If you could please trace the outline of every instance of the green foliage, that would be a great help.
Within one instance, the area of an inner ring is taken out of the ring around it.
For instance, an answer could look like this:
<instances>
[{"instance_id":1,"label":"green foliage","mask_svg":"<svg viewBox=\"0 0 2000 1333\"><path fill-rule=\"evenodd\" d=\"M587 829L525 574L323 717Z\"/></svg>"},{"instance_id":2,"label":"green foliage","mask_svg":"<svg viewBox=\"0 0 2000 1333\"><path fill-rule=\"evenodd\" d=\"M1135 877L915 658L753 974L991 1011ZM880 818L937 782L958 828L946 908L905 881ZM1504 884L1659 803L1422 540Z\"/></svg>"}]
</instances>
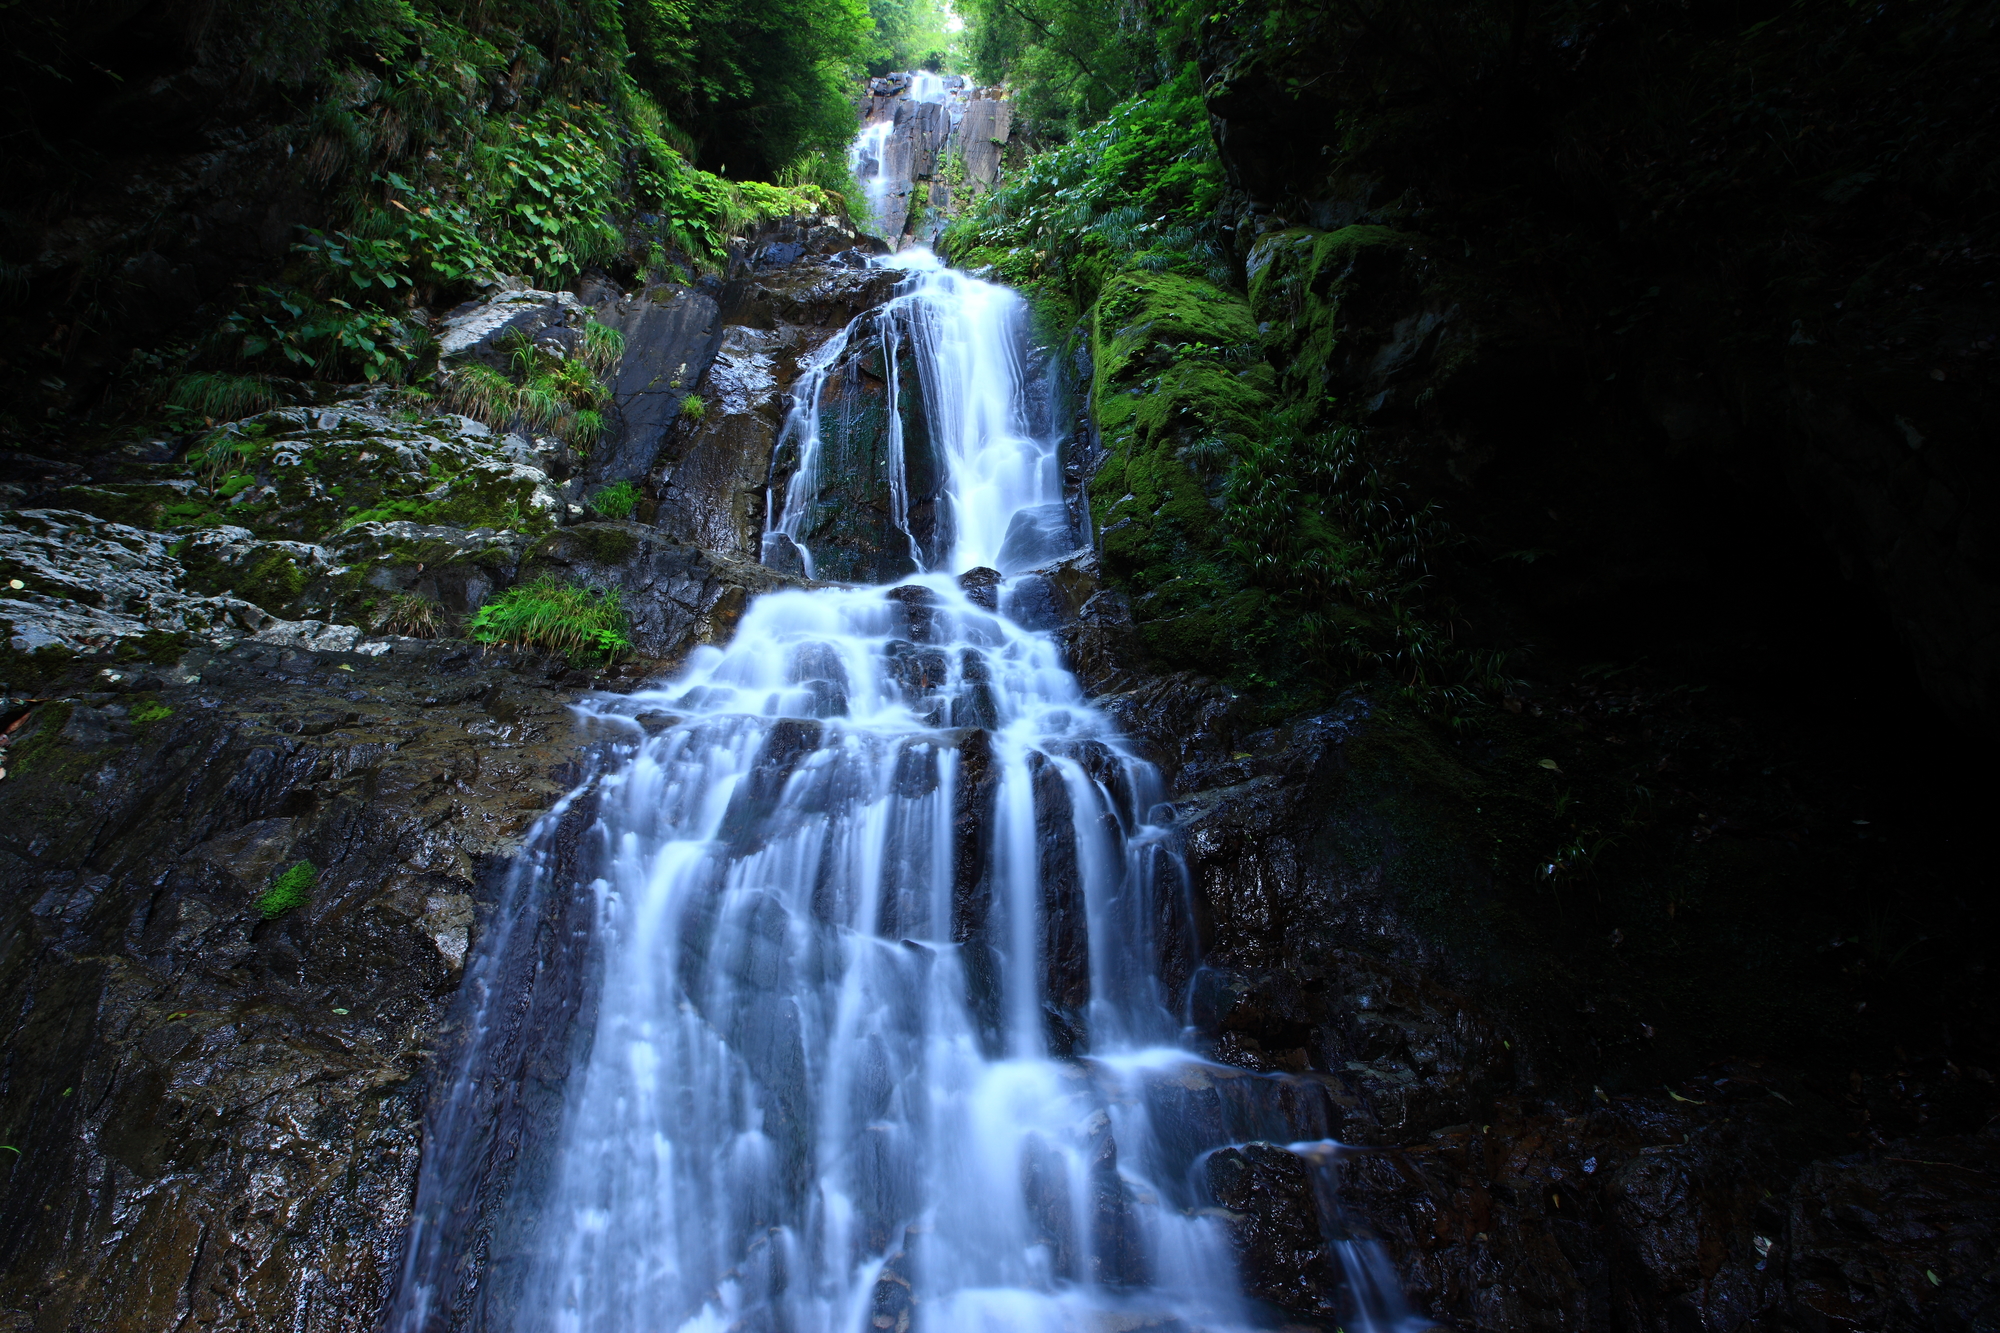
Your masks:
<instances>
[{"instance_id":1,"label":"green foliage","mask_svg":"<svg viewBox=\"0 0 2000 1333\"><path fill-rule=\"evenodd\" d=\"M439 637L443 631L445 620L444 608L435 600L416 593L395 593L388 598L377 608L374 623L377 632L427 639Z\"/></svg>"},{"instance_id":2,"label":"green foliage","mask_svg":"<svg viewBox=\"0 0 2000 1333\"><path fill-rule=\"evenodd\" d=\"M615 253L623 239L606 218L617 205L619 139L609 118L592 108L548 108L508 124L497 140L482 146L477 169L494 190L484 209L492 224L485 231L489 255L502 270L533 275L550 284L561 283L587 265Z\"/></svg>"},{"instance_id":3,"label":"green foliage","mask_svg":"<svg viewBox=\"0 0 2000 1333\"><path fill-rule=\"evenodd\" d=\"M619 594L614 590L596 591L579 587L552 576L544 576L500 592L477 609L468 627L471 639L485 643L505 643L557 651L576 661L607 660L630 648L628 624Z\"/></svg>"},{"instance_id":4,"label":"green foliage","mask_svg":"<svg viewBox=\"0 0 2000 1333\"><path fill-rule=\"evenodd\" d=\"M257 299L225 317L218 334L240 362L281 361L293 369L326 379L353 378L402 382L422 359L425 346L424 330L406 317L381 309L355 305L343 297L316 298L301 289L279 286L257 288Z\"/></svg>"},{"instance_id":5,"label":"green foliage","mask_svg":"<svg viewBox=\"0 0 2000 1333\"><path fill-rule=\"evenodd\" d=\"M869 11L874 23L874 43L868 59L868 73L875 75L924 68L936 70L957 69L963 59L962 40L947 27L952 11L939 0L869 0Z\"/></svg>"},{"instance_id":6,"label":"green foliage","mask_svg":"<svg viewBox=\"0 0 2000 1333\"><path fill-rule=\"evenodd\" d=\"M249 375L210 371L199 371L181 377L169 394L169 405L209 421L225 421L247 416L278 406L282 398L270 375Z\"/></svg>"},{"instance_id":7,"label":"green foliage","mask_svg":"<svg viewBox=\"0 0 2000 1333\"><path fill-rule=\"evenodd\" d=\"M335 190L334 225L303 228L285 272L254 287L201 346L173 399L177 409L220 420L275 402L274 375L424 384L436 367L436 342L410 304L448 304L471 293L473 282L508 273L557 287L632 246L653 266L719 267L733 233L775 216L841 210L850 188L842 152L852 124L849 85L865 50L868 19L860 0L806 0L703 8L673 0L559 0L543 6L504 0L471 13L430 0L366 0L329 10L290 0L255 21L298 42L284 58L259 44L250 65L316 90L299 132L305 173ZM508 404L476 384L459 386L470 413L492 420L504 407L587 448L603 427L596 402L581 401L575 385L523 385ZM704 133L725 124L745 149L737 169L787 182L729 181L688 162ZM614 329L587 335L583 360L601 376L614 368L623 346ZM627 29L660 37L631 66L643 74L674 73L648 90L627 71ZM655 93L693 117L694 134L663 117ZM248 11L209 21L248 24Z\"/></svg>"},{"instance_id":8,"label":"green foliage","mask_svg":"<svg viewBox=\"0 0 2000 1333\"><path fill-rule=\"evenodd\" d=\"M1139 7L1088 0L965 0L971 61L978 78L985 83L1012 83L1020 92L1021 110L1040 137L1064 138L1107 114L1112 108L1155 82L1163 51L1156 30Z\"/></svg>"},{"instance_id":9,"label":"green foliage","mask_svg":"<svg viewBox=\"0 0 2000 1333\"><path fill-rule=\"evenodd\" d=\"M1012 282L1054 285L1085 306L1108 274L1124 267L1196 274L1218 285L1233 285L1236 277L1212 215L1225 185L1202 105L1198 72L1191 64L1165 85L1125 103L1062 147L1038 154L1007 176L998 190L980 197L946 232L942 244L956 262L996 264L1002 277Z\"/></svg>"},{"instance_id":10,"label":"green foliage","mask_svg":"<svg viewBox=\"0 0 2000 1333\"><path fill-rule=\"evenodd\" d=\"M642 497L638 488L631 480L622 480L598 491L590 500L590 508L608 518L624 520L631 517Z\"/></svg>"},{"instance_id":11,"label":"green foliage","mask_svg":"<svg viewBox=\"0 0 2000 1333\"><path fill-rule=\"evenodd\" d=\"M269 920L308 904L318 881L318 870L308 861L301 860L286 868L274 877L266 891L256 898L253 905L262 918Z\"/></svg>"},{"instance_id":12,"label":"green foliage","mask_svg":"<svg viewBox=\"0 0 2000 1333\"><path fill-rule=\"evenodd\" d=\"M830 156L843 153L854 126L852 87L871 51L871 21L865 0L626 0L621 11L633 54L634 80L666 110L685 134L695 161L718 172L732 166L738 176L771 179L787 164L814 150Z\"/></svg>"},{"instance_id":13,"label":"green foliage","mask_svg":"<svg viewBox=\"0 0 2000 1333\"><path fill-rule=\"evenodd\" d=\"M706 410L705 401L698 393L688 393L679 404L679 415L698 423L704 418Z\"/></svg>"},{"instance_id":14,"label":"green foliage","mask_svg":"<svg viewBox=\"0 0 2000 1333\"><path fill-rule=\"evenodd\" d=\"M1217 214L1226 187L1208 130L1199 74L1190 63L1167 82L1121 104L1059 148L1037 154L949 228L943 240L956 263L995 265L1000 276L1042 293L1044 305L1083 313L1091 334L1095 412L1108 456L1090 486L1106 569L1130 590L1141 638L1163 664L1214 671L1288 706L1304 706L1359 676L1387 675L1429 707L1453 710L1498 679L1498 661L1458 650L1446 628L1451 612L1431 585L1430 563L1452 540L1437 511L1411 500L1384 457L1374 457L1326 404L1327 384L1342 356L1371 357L1379 342L1340 278L1377 254L1398 275L1411 240L1381 226L1265 236L1251 256L1249 300Z\"/></svg>"}]
</instances>

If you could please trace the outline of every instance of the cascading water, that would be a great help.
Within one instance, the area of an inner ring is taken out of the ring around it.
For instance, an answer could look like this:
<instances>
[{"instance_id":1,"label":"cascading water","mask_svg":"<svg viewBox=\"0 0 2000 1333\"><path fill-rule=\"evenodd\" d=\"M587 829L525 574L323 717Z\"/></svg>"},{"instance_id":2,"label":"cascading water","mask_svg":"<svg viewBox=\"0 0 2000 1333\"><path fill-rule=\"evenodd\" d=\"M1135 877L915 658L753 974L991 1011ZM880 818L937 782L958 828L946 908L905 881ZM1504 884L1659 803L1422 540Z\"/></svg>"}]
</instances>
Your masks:
<instances>
[{"instance_id":1,"label":"cascading water","mask_svg":"<svg viewBox=\"0 0 2000 1333\"><path fill-rule=\"evenodd\" d=\"M869 219L878 229L884 224L887 200L895 186L909 177L911 144L905 141L900 162L895 153L896 130L910 109L928 105L945 107L950 125L955 126L963 112L963 78L919 70L896 76L908 81L900 102L888 103L897 110L885 110L864 123L848 148L848 167L855 180L862 186Z\"/></svg>"},{"instance_id":2,"label":"cascading water","mask_svg":"<svg viewBox=\"0 0 2000 1333\"><path fill-rule=\"evenodd\" d=\"M850 367L862 338L873 339L887 388L881 483L888 498L888 518L910 571L991 567L1010 574L1070 552L1076 543L1062 498L1057 439L1036 437L1024 409L1028 386L1024 360L1025 304L1013 291L947 270L927 251L915 249L895 261L910 274L894 297L829 340L804 366L778 446L778 455L794 458L788 477L770 493L763 556L774 566L795 557L809 578L818 572L813 551L825 507L839 507L822 499L824 430L846 405L835 381ZM949 479L941 511L920 533L912 529L905 412L915 406L927 449Z\"/></svg>"},{"instance_id":3,"label":"cascading water","mask_svg":"<svg viewBox=\"0 0 2000 1333\"><path fill-rule=\"evenodd\" d=\"M796 460L772 529L812 558L803 514L823 488L816 445L827 377L859 336L881 337L892 406L901 380L917 382L926 442L946 475L946 512L927 550L898 510L915 574L896 584L777 592L754 602L729 646L701 648L673 683L597 706L593 715L625 739L595 792L584 997L566 1042L559 1125L482 1130L476 1110L502 1094L479 1052L509 1020L503 967L477 968L459 1081L434 1117L405 1275L389 1325L397 1333L469 1326L532 1333L908 1330L913 1320L932 1333L1171 1326L1226 1330L1262 1322L1241 1293L1229 1237L1203 1186L1207 1154L1234 1140L1326 1135L1326 1112L1278 1077L1213 1066L1176 1047L1194 948L1188 886L1157 777L1088 701L1049 639L1010 620L996 574L1064 551L1058 447L1028 428L1020 298L917 255L896 298L845 332L800 382L789 432ZM1346 1242L1350 1329L1390 1328L1405 1315L1380 1263ZM554 818L502 911L524 916L552 891ZM499 1160L522 1162L503 1201L475 1201L467 1181ZM907 488L898 427L885 482Z\"/></svg>"}]
</instances>

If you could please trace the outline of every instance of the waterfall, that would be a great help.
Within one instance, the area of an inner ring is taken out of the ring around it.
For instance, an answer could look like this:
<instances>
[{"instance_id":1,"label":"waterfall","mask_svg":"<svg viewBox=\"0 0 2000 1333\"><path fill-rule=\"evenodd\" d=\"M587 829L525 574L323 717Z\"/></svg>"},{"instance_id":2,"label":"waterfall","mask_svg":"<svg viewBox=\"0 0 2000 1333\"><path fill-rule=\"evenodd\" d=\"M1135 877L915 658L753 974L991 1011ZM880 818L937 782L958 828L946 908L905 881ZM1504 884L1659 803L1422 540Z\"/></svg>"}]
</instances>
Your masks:
<instances>
[{"instance_id":1,"label":"waterfall","mask_svg":"<svg viewBox=\"0 0 2000 1333\"><path fill-rule=\"evenodd\" d=\"M387 1327L398 1333L473 1327L517 1333L1015 1331L1163 1326L1224 1331L1269 1323L1242 1291L1227 1222L1204 1183L1211 1154L1245 1140L1326 1139L1331 1111L1318 1084L1211 1064L1180 1047L1196 950L1191 891L1159 777L1086 697L1050 639L1015 622L1005 577L1069 548L1056 441L1032 429L1021 298L913 253L897 295L828 343L798 382L771 534L824 564L807 520L829 483L819 438L838 369L873 344L886 387L882 484L916 572L896 582L774 592L754 601L728 645L701 647L671 682L582 707L612 741L605 773L538 829L472 976L456 1071L433 1112L405 1272ZM1351 1330L1391 1328L1405 1316L1379 1253L1343 1238ZM901 412L944 477L944 520L913 536ZM539 985L573 955L576 992L531 1051L517 1034L536 1028L506 988ZM566 893L575 919L532 953L519 926Z\"/></svg>"},{"instance_id":2,"label":"waterfall","mask_svg":"<svg viewBox=\"0 0 2000 1333\"><path fill-rule=\"evenodd\" d=\"M922 70L890 77L906 81L899 97L889 96L864 104L872 109L848 148L848 168L863 190L867 221L879 230L900 230L900 210L892 219L886 206L898 183L910 184L913 166L926 151L915 140L923 135L920 126L909 124L910 113L926 106L942 107L944 119L933 123L935 134L927 149L932 154L942 149L948 131L957 127L964 113L965 79Z\"/></svg>"},{"instance_id":3,"label":"waterfall","mask_svg":"<svg viewBox=\"0 0 2000 1333\"><path fill-rule=\"evenodd\" d=\"M764 560L773 566L795 562L809 578L820 573L814 551L821 528L851 525L853 505L824 494L826 435L837 425L843 438L853 432L857 417L877 410L845 392L859 360L879 357L886 402L880 481L896 541L889 543L911 572L989 567L1012 574L1069 553L1077 545L1062 497L1058 436L1034 432L1027 415L1026 303L1013 291L948 270L927 250L909 250L887 261L909 274L893 297L830 339L803 367L776 450L790 469L768 494ZM945 479L943 510L920 534L912 529L905 416L916 417L927 450ZM844 458L846 479L866 463Z\"/></svg>"}]
</instances>

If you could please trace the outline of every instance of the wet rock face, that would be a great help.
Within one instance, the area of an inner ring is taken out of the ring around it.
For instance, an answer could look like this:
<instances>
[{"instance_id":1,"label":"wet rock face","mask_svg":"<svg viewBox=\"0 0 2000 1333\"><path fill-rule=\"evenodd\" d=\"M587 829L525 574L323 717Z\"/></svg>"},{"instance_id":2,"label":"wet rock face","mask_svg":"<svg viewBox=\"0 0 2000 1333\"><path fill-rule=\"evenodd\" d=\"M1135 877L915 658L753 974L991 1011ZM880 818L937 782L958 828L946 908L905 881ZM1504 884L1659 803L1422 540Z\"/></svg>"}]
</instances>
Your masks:
<instances>
[{"instance_id":1,"label":"wet rock face","mask_svg":"<svg viewBox=\"0 0 2000 1333\"><path fill-rule=\"evenodd\" d=\"M644 477L654 465L690 393L694 393L722 341L719 305L711 294L679 287L626 295L611 292L602 297L596 317L624 334L626 350L609 382L612 410L605 434L593 450L584 473L588 482L601 483Z\"/></svg>"},{"instance_id":2,"label":"wet rock face","mask_svg":"<svg viewBox=\"0 0 2000 1333\"><path fill-rule=\"evenodd\" d=\"M1206 1159L1205 1180L1209 1193L1222 1209L1240 1256L1246 1295L1290 1312L1339 1317L1341 1281L1322 1229L1313 1183L1306 1162L1290 1151L1268 1143L1254 1142L1220 1150Z\"/></svg>"},{"instance_id":3,"label":"wet rock face","mask_svg":"<svg viewBox=\"0 0 2000 1333\"><path fill-rule=\"evenodd\" d=\"M1455 844L1421 845L1357 795L1392 723L1367 700L1270 728L1230 690L1193 674L1151 675L1121 607L1098 586L1093 562L1078 558L1010 577L1000 588L1003 609L1056 634L1081 677L1167 776L1194 892L1201 960L1179 983L1187 1017L1214 1058L1249 1074L1160 1079L1147 1093L1153 1122L1183 1124L1243 1145L1205 1163L1207 1189L1237 1241L1247 1289L1296 1320L1344 1322L1347 1274L1314 1237L1379 1240L1418 1315L1462 1330L1976 1328L2000 1314L1992 1188L1992 1132L1974 1132L1997 1107L1987 1075L1935 1061L1893 1080L1931 1100L1895 1119L1857 1075L1837 1093L1776 1062L1731 1062L1671 1088L1599 1090L1573 1053L1559 1069L1550 1032L1531 1029L1490 971L1415 926L1410 858L1425 856L1424 885L1449 878L1461 913L1490 891L1480 865ZM1274 1146L1323 1138L1350 1146L1339 1153ZM1559 1013L1543 1021L1574 1029L1580 1016Z\"/></svg>"},{"instance_id":4,"label":"wet rock face","mask_svg":"<svg viewBox=\"0 0 2000 1333\"><path fill-rule=\"evenodd\" d=\"M583 586L618 590L630 623L629 637L638 653L661 662L679 660L698 643L728 638L752 598L768 591L805 584L764 566L733 559L664 538L657 530L633 523L602 522L575 526L553 535L537 547L531 560L534 569L553 569Z\"/></svg>"},{"instance_id":5,"label":"wet rock face","mask_svg":"<svg viewBox=\"0 0 2000 1333\"><path fill-rule=\"evenodd\" d=\"M835 581L890 582L941 562L951 543L945 500L947 470L930 437L910 331L905 320L879 310L864 316L851 331L840 355L820 378L801 378L794 394L817 395L803 407L817 412L817 448L812 448L797 417L780 441L771 471L772 493L783 498L799 468L811 466L811 483L806 512L792 517L781 507L775 519L796 519L797 542L812 553L814 576ZM903 518L897 516L896 474L900 460Z\"/></svg>"},{"instance_id":6,"label":"wet rock face","mask_svg":"<svg viewBox=\"0 0 2000 1333\"><path fill-rule=\"evenodd\" d=\"M866 267L866 255L881 248L845 228L824 223L785 223L772 226L743 243L728 282L717 291L706 341L669 365L664 354L652 370L642 370L629 348L615 391L627 418L620 463L601 468L603 476L643 477L657 501L652 520L666 535L731 558L760 558L774 453L802 363L857 316L887 300L899 275ZM625 403L644 386L657 410L657 424L642 431Z\"/></svg>"},{"instance_id":7,"label":"wet rock face","mask_svg":"<svg viewBox=\"0 0 2000 1333\"><path fill-rule=\"evenodd\" d=\"M191 1322L226 1328L371 1328L398 1263L418 1159L426 1070L469 952L478 947L500 879L524 832L581 774L570 696L538 661L456 647L365 657L248 646L190 657L178 682L40 705L15 730L0 795L0 907L7 944L0 976L10 1056L0 1080L0 1124L15 1152L0 1153L0 1306L23 1325L151 1331ZM256 906L282 870L303 861L317 870L301 904L267 919Z\"/></svg>"}]
</instances>

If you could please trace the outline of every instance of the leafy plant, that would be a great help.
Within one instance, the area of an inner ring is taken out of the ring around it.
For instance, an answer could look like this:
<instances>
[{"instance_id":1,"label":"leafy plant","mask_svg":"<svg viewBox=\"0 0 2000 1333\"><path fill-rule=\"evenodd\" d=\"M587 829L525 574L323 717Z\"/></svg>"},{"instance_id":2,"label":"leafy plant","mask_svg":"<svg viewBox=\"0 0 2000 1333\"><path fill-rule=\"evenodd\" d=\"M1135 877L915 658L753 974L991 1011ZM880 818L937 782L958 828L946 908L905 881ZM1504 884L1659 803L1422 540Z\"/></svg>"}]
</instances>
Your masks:
<instances>
[{"instance_id":1,"label":"leafy plant","mask_svg":"<svg viewBox=\"0 0 2000 1333\"><path fill-rule=\"evenodd\" d=\"M608 518L619 519L630 519L642 497L638 488L631 480L622 480L598 491L589 502L592 509Z\"/></svg>"},{"instance_id":2,"label":"leafy plant","mask_svg":"<svg viewBox=\"0 0 2000 1333\"><path fill-rule=\"evenodd\" d=\"M690 393L681 400L680 407L680 414L692 421L699 422L705 417L705 400L697 393Z\"/></svg>"},{"instance_id":3,"label":"leafy plant","mask_svg":"<svg viewBox=\"0 0 2000 1333\"><path fill-rule=\"evenodd\" d=\"M629 625L619 594L614 590L597 591L578 587L549 574L497 593L476 611L468 627L471 638L482 643L505 643L560 652L575 661L609 660L632 646L627 636Z\"/></svg>"},{"instance_id":4,"label":"leafy plant","mask_svg":"<svg viewBox=\"0 0 2000 1333\"><path fill-rule=\"evenodd\" d=\"M266 891L255 900L254 907L264 919L272 919L307 904L317 883L318 872L311 862L302 860L286 868L273 879Z\"/></svg>"}]
</instances>

